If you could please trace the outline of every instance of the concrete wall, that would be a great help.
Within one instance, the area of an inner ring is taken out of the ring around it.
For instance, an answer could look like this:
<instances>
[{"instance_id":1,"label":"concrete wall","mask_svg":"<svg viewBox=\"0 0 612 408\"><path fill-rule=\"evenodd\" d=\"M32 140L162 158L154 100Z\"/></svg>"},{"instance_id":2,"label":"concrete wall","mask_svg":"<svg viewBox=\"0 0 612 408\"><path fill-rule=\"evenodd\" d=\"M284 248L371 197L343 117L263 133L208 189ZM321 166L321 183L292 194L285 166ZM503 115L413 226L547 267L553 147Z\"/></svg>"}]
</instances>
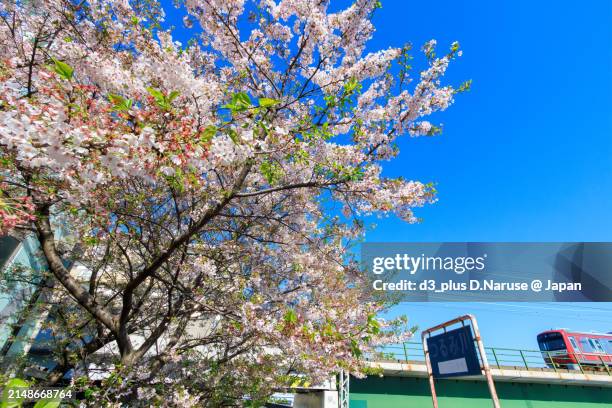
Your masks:
<instances>
[{"instance_id":1,"label":"concrete wall","mask_svg":"<svg viewBox=\"0 0 612 408\"><path fill-rule=\"evenodd\" d=\"M599 387L497 382L496 386L501 402L502 408L597 408L612 407L612 388ZM365 379L351 378L350 393L350 408L427 408L432 407L431 395L429 385L425 378L405 377L383 377L371 376ZM436 387L440 408L491 408L492 404L490 399L486 382L462 380L437 380Z\"/></svg>"},{"instance_id":2,"label":"concrete wall","mask_svg":"<svg viewBox=\"0 0 612 408\"><path fill-rule=\"evenodd\" d=\"M299 393L295 395L294 399L293 408L338 408L338 392L336 391L324 390L326 391L320 391L305 393Z\"/></svg>"}]
</instances>

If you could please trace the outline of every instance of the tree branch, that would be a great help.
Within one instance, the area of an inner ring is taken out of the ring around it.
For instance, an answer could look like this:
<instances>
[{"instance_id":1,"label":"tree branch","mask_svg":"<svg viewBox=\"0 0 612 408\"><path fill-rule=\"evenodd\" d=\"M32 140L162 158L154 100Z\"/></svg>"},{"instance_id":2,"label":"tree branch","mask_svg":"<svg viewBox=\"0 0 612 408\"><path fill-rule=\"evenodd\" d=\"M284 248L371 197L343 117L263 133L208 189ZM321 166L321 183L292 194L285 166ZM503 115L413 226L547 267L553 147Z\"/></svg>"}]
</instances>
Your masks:
<instances>
[{"instance_id":1,"label":"tree branch","mask_svg":"<svg viewBox=\"0 0 612 408\"><path fill-rule=\"evenodd\" d=\"M118 328L116 320L111 313L98 303L95 299L69 272L64 265L56 250L54 235L49 220L49 207L46 205L38 208L39 214L35 222L39 241L48 264L51 271L58 280L84 309L91 314L114 334L118 334Z\"/></svg>"}]
</instances>

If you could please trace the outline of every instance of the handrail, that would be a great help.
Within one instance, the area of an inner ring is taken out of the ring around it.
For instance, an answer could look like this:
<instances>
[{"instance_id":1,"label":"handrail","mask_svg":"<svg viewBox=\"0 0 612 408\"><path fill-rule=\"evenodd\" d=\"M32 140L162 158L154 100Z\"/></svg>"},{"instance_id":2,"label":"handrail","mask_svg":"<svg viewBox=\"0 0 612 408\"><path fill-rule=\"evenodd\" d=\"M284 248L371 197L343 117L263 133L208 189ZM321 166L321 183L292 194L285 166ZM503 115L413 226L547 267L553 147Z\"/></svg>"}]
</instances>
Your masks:
<instances>
[{"instance_id":1,"label":"handrail","mask_svg":"<svg viewBox=\"0 0 612 408\"><path fill-rule=\"evenodd\" d=\"M600 353L570 352L561 350L557 351L549 351L491 347L485 347L485 351L492 366L501 369L507 367L519 367L526 370L534 370L551 369L556 372L560 370L588 372L597 371L612 376L612 354ZM421 343L412 342L399 343L380 347L377 352L372 354L370 359L386 359L402 361L412 361L419 362L425 360Z\"/></svg>"}]
</instances>

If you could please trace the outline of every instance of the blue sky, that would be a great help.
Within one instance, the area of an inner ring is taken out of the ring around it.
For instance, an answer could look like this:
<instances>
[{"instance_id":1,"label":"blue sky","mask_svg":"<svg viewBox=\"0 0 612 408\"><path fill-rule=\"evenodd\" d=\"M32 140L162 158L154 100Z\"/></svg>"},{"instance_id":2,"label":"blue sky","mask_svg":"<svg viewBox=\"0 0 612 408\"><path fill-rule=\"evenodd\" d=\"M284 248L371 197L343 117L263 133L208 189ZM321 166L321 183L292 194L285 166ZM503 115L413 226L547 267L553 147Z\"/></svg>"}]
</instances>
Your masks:
<instances>
[{"instance_id":1,"label":"blue sky","mask_svg":"<svg viewBox=\"0 0 612 408\"><path fill-rule=\"evenodd\" d=\"M403 141L401 157L387 167L387 175L400 175L438 183L439 203L417 212L425 221L417 226L403 224L394 219L378 222L379 227L367 239L374 241L610 241L612 234L612 86L612 2L591 0L583 2L563 1L393 1L387 0L376 17L377 32L371 44L372 49L399 44L405 39L419 45L431 38L437 38L439 46L447 46L454 40L460 41L465 55L450 66L447 79L455 84L464 79L473 78L472 91L458 96L455 105L434 119L444 123L444 134L435 138L407 139Z\"/></svg>"},{"instance_id":2,"label":"blue sky","mask_svg":"<svg viewBox=\"0 0 612 408\"><path fill-rule=\"evenodd\" d=\"M609 0L569 1L537 0L488 1L464 0L397 1L383 0L383 7L375 16L376 34L368 46L371 51L412 42L417 50L426 40L437 39L441 55L455 39L461 43L465 55L450 66L446 80L456 85L467 79L473 79L472 91L461 95L450 109L431 118L433 123L444 123L444 134L433 138L402 139L400 158L388 164L384 174L437 183L439 202L416 212L425 221L418 225L408 225L395 218L367 220L379 225L365 238L370 242L399 241L612 241L612 14L612 4ZM430 304L400 305L393 313L407 313L413 323L426 327L467 312L477 314L486 341L494 346L536 348L535 334L551 327L566 327L578 330L612 331L612 304L523 304ZM423 60L416 59L414 66L422 67ZM179 26L170 13L170 22Z\"/></svg>"},{"instance_id":3,"label":"blue sky","mask_svg":"<svg viewBox=\"0 0 612 408\"><path fill-rule=\"evenodd\" d=\"M419 45L433 37L445 48L454 40L459 40L465 55L450 66L447 79L456 84L465 79L473 79L472 91L458 96L455 105L434 118L444 123L444 134L435 138L407 139L400 144L402 155L387 167L387 174L437 182L439 202L416 213L425 220L420 225L407 225L394 218L375 220L377 228L366 235L369 242L398 241L612 241L612 15L612 1L463 1L437 0L424 2L387 0L375 18L377 32L371 44L372 49L399 44L405 39ZM412 323L425 328L465 313L474 313L478 318L485 342L492 346L537 349L536 334L554 326L586 331L612 331L612 304L483 304L401 304L392 312L408 314Z\"/></svg>"}]
</instances>

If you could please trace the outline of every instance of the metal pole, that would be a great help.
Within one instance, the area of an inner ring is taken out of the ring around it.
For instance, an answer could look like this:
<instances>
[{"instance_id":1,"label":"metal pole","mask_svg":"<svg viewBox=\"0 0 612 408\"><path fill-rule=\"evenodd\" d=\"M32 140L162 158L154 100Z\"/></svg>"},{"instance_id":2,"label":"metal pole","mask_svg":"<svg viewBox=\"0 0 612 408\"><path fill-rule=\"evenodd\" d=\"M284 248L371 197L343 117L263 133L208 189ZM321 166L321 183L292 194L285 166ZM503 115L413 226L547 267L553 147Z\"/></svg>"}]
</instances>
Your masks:
<instances>
[{"instance_id":1,"label":"metal pole","mask_svg":"<svg viewBox=\"0 0 612 408\"><path fill-rule=\"evenodd\" d=\"M437 397L435 389L435 384L434 380L432 367L430 359L429 352L426 340L426 337L429 333L429 331L423 331L422 334L422 338L423 348L428 375L429 382L432 396L433 408L438 408L438 404Z\"/></svg>"},{"instance_id":2,"label":"metal pole","mask_svg":"<svg viewBox=\"0 0 612 408\"><path fill-rule=\"evenodd\" d=\"M343 408L343 396L344 398L343 392L343 388L344 374L343 370L340 370L338 377L338 382L337 386L339 399L338 397L339 407L339 408Z\"/></svg>"},{"instance_id":3,"label":"metal pole","mask_svg":"<svg viewBox=\"0 0 612 408\"><path fill-rule=\"evenodd\" d=\"M339 397L338 401L339 405L339 408L349 408L349 388L350 374L342 369L339 374L339 382L338 389Z\"/></svg>"},{"instance_id":4,"label":"metal pole","mask_svg":"<svg viewBox=\"0 0 612 408\"><path fill-rule=\"evenodd\" d=\"M471 322L472 327L478 347L479 352L481 356L483 367L493 402L493 408L500 408L499 398L496 391L489 364L487 359L486 354L477 323L475 316L470 314L466 316Z\"/></svg>"}]
</instances>

